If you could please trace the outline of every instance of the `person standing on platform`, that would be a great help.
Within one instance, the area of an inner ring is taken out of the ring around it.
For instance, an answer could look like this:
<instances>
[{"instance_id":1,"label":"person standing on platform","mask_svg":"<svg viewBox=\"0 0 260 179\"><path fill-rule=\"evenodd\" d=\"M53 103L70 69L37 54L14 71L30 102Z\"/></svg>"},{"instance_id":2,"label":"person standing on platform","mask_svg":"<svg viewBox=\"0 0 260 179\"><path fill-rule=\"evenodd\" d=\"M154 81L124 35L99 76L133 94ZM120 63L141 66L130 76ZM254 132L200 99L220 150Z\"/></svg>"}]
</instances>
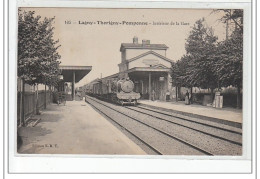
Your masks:
<instances>
[{"instance_id":1,"label":"person standing on platform","mask_svg":"<svg viewBox=\"0 0 260 179\"><path fill-rule=\"evenodd\" d=\"M191 104L189 102L189 94L188 89L185 96L185 104L187 105Z\"/></svg>"},{"instance_id":2,"label":"person standing on platform","mask_svg":"<svg viewBox=\"0 0 260 179\"><path fill-rule=\"evenodd\" d=\"M155 99L155 91L153 89L152 94L152 101L156 100Z\"/></svg>"},{"instance_id":3,"label":"person standing on platform","mask_svg":"<svg viewBox=\"0 0 260 179\"><path fill-rule=\"evenodd\" d=\"M170 99L170 94L169 90L167 90L166 95L166 101L169 101Z\"/></svg>"}]
</instances>

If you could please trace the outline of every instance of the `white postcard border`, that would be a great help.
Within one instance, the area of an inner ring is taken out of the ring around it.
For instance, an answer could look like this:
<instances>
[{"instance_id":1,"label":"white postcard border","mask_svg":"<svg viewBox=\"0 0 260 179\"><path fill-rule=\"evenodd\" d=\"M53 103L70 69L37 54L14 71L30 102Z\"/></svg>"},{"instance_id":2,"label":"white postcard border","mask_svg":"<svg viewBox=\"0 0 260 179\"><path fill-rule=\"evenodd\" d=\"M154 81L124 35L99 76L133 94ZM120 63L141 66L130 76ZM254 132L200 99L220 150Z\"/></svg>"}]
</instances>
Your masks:
<instances>
[{"instance_id":1,"label":"white postcard border","mask_svg":"<svg viewBox=\"0 0 260 179\"><path fill-rule=\"evenodd\" d=\"M199 157L169 156L165 157L137 156L100 156L78 155L29 155L17 156L14 152L16 147L15 132L16 120L9 120L9 173L68 173L111 173L144 173L220 173L247 173L251 172L251 156L252 146L251 142L252 138L251 133L252 120L243 120L243 151L245 151L242 157L216 157L212 158L206 157ZM244 62L246 58L243 68L244 76L244 86L252 86L251 80L251 70L252 66L251 61L251 8L250 3L210 3L182 2L156 2L152 3L146 2L115 2L93 1L89 2L75 1L63 2L65 1L46 1L44 2L40 1L30 2L18 1L18 5L13 2L9 2L9 16L10 20L9 25L9 101L9 119L16 119L15 111L16 101L15 88L16 90L16 39L17 35L16 30L16 14L17 6L22 7L47 7L75 7L108 8L159 8L208 8L243 8L245 16L244 32L245 36L244 49ZM243 104L243 119L252 118L251 110L252 98L251 89L244 87Z\"/></svg>"}]
</instances>

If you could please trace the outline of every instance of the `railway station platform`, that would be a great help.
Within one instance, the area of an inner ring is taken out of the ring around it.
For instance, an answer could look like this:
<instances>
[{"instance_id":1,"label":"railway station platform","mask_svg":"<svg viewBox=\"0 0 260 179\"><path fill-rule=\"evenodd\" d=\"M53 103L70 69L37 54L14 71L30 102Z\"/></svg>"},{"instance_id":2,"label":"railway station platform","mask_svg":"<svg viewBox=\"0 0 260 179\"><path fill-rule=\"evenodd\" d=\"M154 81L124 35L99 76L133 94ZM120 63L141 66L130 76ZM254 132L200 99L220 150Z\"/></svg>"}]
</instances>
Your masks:
<instances>
[{"instance_id":1,"label":"railway station platform","mask_svg":"<svg viewBox=\"0 0 260 179\"><path fill-rule=\"evenodd\" d=\"M152 106L153 108L161 110L166 110L172 112L178 113L182 115L198 118L204 119L229 125L239 127L243 126L242 125L242 117L243 119L242 111L241 109L229 108L220 108L222 109L215 108L208 106L204 106L197 104L195 104L185 105L184 101L173 102L171 101L168 102L162 101L141 100L139 102L140 104L145 106L146 105L150 107Z\"/></svg>"},{"instance_id":2,"label":"railway station platform","mask_svg":"<svg viewBox=\"0 0 260 179\"><path fill-rule=\"evenodd\" d=\"M67 101L65 107L64 105L50 104L47 109L42 111L43 114L31 117L41 119L37 125L18 128L19 135L22 137L23 143L17 153L26 154L75 154L98 155L145 155L146 153L137 145L133 142L102 116L91 107L90 105L83 101Z\"/></svg>"}]
</instances>

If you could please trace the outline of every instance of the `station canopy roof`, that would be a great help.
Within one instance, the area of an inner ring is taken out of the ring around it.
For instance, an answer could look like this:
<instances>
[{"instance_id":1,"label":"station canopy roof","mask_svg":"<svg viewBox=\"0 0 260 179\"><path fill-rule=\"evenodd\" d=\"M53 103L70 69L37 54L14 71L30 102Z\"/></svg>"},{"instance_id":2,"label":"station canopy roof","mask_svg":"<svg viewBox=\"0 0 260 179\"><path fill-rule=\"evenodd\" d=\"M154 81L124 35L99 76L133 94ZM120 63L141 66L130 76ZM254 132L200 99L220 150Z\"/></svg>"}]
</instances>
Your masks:
<instances>
[{"instance_id":1,"label":"station canopy roof","mask_svg":"<svg viewBox=\"0 0 260 179\"><path fill-rule=\"evenodd\" d=\"M61 71L61 73L63 76L63 80L66 82L73 82L73 72L75 72L75 81L76 83L80 81L83 78L92 70L92 66L64 66L60 65L59 67Z\"/></svg>"}]
</instances>

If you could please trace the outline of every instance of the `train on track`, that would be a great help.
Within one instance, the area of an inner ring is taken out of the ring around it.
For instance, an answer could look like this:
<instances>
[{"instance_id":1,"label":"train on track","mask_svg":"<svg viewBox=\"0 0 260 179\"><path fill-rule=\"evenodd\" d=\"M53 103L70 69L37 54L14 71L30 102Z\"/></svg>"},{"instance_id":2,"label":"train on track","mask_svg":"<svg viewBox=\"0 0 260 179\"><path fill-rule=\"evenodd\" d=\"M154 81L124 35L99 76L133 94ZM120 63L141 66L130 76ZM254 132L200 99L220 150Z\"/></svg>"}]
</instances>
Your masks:
<instances>
[{"instance_id":1,"label":"train on track","mask_svg":"<svg viewBox=\"0 0 260 179\"><path fill-rule=\"evenodd\" d=\"M121 105L123 106L125 104L130 104L137 105L137 100L141 99L140 98L140 93L138 93L134 92L134 83L128 78L124 79L110 78L103 78L89 84L86 89L86 94L92 96L99 98L108 100Z\"/></svg>"}]
</instances>

